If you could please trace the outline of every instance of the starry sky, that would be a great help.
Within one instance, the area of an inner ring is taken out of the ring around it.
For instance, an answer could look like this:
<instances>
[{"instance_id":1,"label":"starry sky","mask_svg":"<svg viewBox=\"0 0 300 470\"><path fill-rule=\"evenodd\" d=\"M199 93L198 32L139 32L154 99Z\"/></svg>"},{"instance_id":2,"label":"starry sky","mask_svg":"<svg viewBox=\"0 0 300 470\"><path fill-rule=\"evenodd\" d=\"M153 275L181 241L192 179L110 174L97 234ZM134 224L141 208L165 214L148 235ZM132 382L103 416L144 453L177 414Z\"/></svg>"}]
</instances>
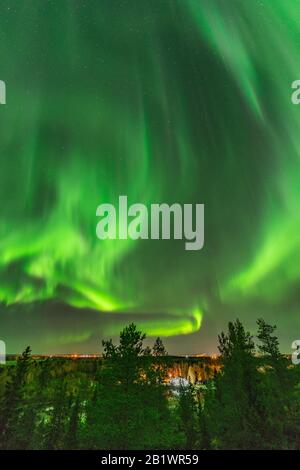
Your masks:
<instances>
[{"instance_id":1,"label":"starry sky","mask_svg":"<svg viewBox=\"0 0 300 470\"><path fill-rule=\"evenodd\" d=\"M7 83L7 104L0 106L0 336L6 343L8 352L19 352L30 343L35 353L99 352L102 338L115 337L123 326L133 320L149 337L161 335L170 354L185 354L216 351L216 337L229 321L239 317L250 331L254 331L256 318L262 317L278 326L282 349L289 352L291 341L300 337L300 107L291 104L291 82L300 78L300 0L88 0L0 0L0 79ZM205 245L201 251L185 251L182 240L99 240L96 236L96 207L102 203L117 203L119 195L126 194L130 203L205 203Z\"/></svg>"}]
</instances>

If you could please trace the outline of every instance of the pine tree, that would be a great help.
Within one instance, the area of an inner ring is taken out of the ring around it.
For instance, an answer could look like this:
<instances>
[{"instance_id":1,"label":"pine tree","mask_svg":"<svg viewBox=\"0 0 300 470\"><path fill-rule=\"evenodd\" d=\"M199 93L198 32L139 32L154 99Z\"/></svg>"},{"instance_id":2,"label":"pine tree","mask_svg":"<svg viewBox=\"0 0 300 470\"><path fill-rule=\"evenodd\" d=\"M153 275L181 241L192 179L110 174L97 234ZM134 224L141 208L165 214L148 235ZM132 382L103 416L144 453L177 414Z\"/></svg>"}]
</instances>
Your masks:
<instances>
[{"instance_id":1,"label":"pine tree","mask_svg":"<svg viewBox=\"0 0 300 470\"><path fill-rule=\"evenodd\" d=\"M197 406L195 398L195 393L194 386L190 384L189 386L180 386L178 405L177 406L177 411L179 418L179 430L184 436L183 449L196 449L196 444L199 439L198 432L198 413Z\"/></svg>"},{"instance_id":2,"label":"pine tree","mask_svg":"<svg viewBox=\"0 0 300 470\"><path fill-rule=\"evenodd\" d=\"M168 404L165 387L162 383L161 371L153 366L151 357L145 354L143 343L145 335L139 331L133 323L121 330L119 345L115 345L111 341L103 341L104 351L104 359L95 388L93 400L88 404L86 412L87 416L84 438L85 445L89 448L100 449L117 449L168 448L175 439L174 429Z\"/></svg>"},{"instance_id":3,"label":"pine tree","mask_svg":"<svg viewBox=\"0 0 300 470\"><path fill-rule=\"evenodd\" d=\"M49 418L44 430L43 435L43 445L44 449L51 450L55 450L64 448L64 442L67 431L68 421L68 412L69 406L68 399L66 393L66 385L65 381L63 377L59 377L56 381L55 394L53 398L51 410L49 414Z\"/></svg>"},{"instance_id":4,"label":"pine tree","mask_svg":"<svg viewBox=\"0 0 300 470\"><path fill-rule=\"evenodd\" d=\"M159 357L162 356L166 356L167 354L167 352L160 337L157 337L157 338L154 344L153 349L153 356Z\"/></svg>"},{"instance_id":5,"label":"pine tree","mask_svg":"<svg viewBox=\"0 0 300 470\"><path fill-rule=\"evenodd\" d=\"M211 437L209 431L209 426L207 420L207 415L205 411L205 405L202 401L198 400L198 424L199 422L198 428L199 432L197 444L198 444L198 449L205 450L210 450L211 448Z\"/></svg>"},{"instance_id":6,"label":"pine tree","mask_svg":"<svg viewBox=\"0 0 300 470\"><path fill-rule=\"evenodd\" d=\"M285 361L282 356L279 349L279 342L278 338L274 333L276 329L276 325L272 326L268 324L262 319L258 319L257 322L258 330L257 337L259 341L258 348L261 354L264 355L267 361L273 368L277 375L279 380L282 386L287 386L286 380L287 378Z\"/></svg>"},{"instance_id":7,"label":"pine tree","mask_svg":"<svg viewBox=\"0 0 300 470\"><path fill-rule=\"evenodd\" d=\"M261 416L262 412L260 400L259 377L254 350L254 344L253 339L249 332L246 332L241 322L237 320L228 324L228 333L222 332L219 336L219 349L223 366L222 370L217 376L213 388L209 392L206 399L206 421L210 427L209 432L213 437L211 442L213 447L224 449L251 449L259 448L262 444L262 423Z\"/></svg>"},{"instance_id":8,"label":"pine tree","mask_svg":"<svg viewBox=\"0 0 300 470\"><path fill-rule=\"evenodd\" d=\"M6 386L1 408L0 421L0 449L13 449L18 448L19 437L24 433L21 424L21 419L25 409L26 409L26 378L31 362L31 348L28 346L17 360L16 366L11 368L10 376Z\"/></svg>"},{"instance_id":9,"label":"pine tree","mask_svg":"<svg viewBox=\"0 0 300 470\"><path fill-rule=\"evenodd\" d=\"M288 411L291 407L293 388L292 384L289 378L288 370L284 359L280 354L278 337L274 333L277 327L268 324L262 319L257 319L258 330L257 337L259 341L258 349L263 356L261 358L262 366L265 370L263 376L261 397L264 401L265 409L264 417L265 421L265 439L268 443L269 447L274 448L287 447L288 443L285 437L286 429L288 422Z\"/></svg>"},{"instance_id":10,"label":"pine tree","mask_svg":"<svg viewBox=\"0 0 300 470\"><path fill-rule=\"evenodd\" d=\"M70 417L68 427L64 441L64 449L78 449L78 432L80 416L81 402L80 396L77 396L75 400L71 397L70 404L69 413Z\"/></svg>"}]
</instances>

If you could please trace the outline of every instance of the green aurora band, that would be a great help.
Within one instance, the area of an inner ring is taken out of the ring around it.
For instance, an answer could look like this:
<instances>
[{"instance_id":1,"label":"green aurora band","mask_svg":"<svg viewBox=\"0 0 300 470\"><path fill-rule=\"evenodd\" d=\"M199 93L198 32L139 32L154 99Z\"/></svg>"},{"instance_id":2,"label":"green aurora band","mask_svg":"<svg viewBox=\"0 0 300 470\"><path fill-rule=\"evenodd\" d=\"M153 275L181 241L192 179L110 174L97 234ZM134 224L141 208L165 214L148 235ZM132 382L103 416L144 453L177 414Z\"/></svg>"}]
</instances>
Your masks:
<instances>
[{"instance_id":1,"label":"green aurora band","mask_svg":"<svg viewBox=\"0 0 300 470\"><path fill-rule=\"evenodd\" d=\"M97 336L116 335L130 316L149 335L174 336L198 332L207 317L213 323L212 332L237 315L243 320L265 316L283 325L286 345L300 326L299 316L300 248L300 108L291 104L291 82L300 78L300 0L148 0L32 1L2 0L0 8L0 73L7 86L7 105L0 107L0 235L0 336L9 335L6 325L14 311L18 311L13 343L15 349L23 343L23 322L35 322L43 305L65 304L71 307L68 316L79 311L87 319L76 329L70 320L66 325L50 313L45 334L37 330L33 336L38 341L72 348L74 344L87 342L95 332L95 322L89 323L89 315L98 312ZM95 208L102 202L116 203L120 194L128 195L129 203L205 203L205 246L200 252L185 252L183 241L97 240Z\"/></svg>"}]
</instances>

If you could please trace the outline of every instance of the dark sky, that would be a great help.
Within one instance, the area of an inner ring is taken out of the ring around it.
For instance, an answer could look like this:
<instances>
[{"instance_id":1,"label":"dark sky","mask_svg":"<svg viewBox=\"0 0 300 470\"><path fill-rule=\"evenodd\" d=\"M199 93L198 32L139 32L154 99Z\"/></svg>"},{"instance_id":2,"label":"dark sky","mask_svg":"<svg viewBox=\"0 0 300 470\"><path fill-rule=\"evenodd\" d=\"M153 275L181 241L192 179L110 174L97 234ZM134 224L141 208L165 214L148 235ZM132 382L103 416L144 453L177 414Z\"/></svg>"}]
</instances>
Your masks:
<instances>
[{"instance_id":1,"label":"dark sky","mask_svg":"<svg viewBox=\"0 0 300 470\"><path fill-rule=\"evenodd\" d=\"M101 339L117 335L124 325L133 320L150 336L162 336L170 353L179 354L216 351L217 333L238 316L252 332L258 316L278 325L282 350L289 350L291 342L300 335L299 307L300 249L300 109L291 104L291 82L300 77L300 6L293 1L150 0L30 1L2 0L0 7L0 79L7 83L7 105L0 105L0 338L6 342L8 352L19 352L29 343L35 352L99 352ZM201 251L185 251L183 240L99 240L96 236L96 207L102 203L117 204L119 195L127 195L129 203L205 203L205 245Z\"/></svg>"}]
</instances>

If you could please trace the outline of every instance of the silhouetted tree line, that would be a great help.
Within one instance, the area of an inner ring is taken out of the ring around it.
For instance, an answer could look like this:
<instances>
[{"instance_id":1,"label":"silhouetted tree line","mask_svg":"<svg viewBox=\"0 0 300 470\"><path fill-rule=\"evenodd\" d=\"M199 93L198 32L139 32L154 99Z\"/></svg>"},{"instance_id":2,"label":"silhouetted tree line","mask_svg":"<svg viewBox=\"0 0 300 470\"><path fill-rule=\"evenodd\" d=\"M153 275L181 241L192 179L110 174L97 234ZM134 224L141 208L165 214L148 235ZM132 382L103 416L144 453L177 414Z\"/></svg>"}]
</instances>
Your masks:
<instances>
[{"instance_id":1,"label":"silhouetted tree line","mask_svg":"<svg viewBox=\"0 0 300 470\"><path fill-rule=\"evenodd\" d=\"M103 341L103 359L82 362L53 358L38 361L31 358L31 352L29 346L18 359L15 365L0 368L0 449L7 449L243 449L300 449L300 370L280 354L275 328L260 318L257 322L258 331L255 344L254 339L239 320L228 323L228 332L219 334L219 348L222 364L221 370L203 388L196 385L182 386L175 395L166 384L166 352L162 342L158 337L152 349L144 346L145 335L132 323L121 332L119 345L115 345L112 341Z\"/></svg>"}]
</instances>

